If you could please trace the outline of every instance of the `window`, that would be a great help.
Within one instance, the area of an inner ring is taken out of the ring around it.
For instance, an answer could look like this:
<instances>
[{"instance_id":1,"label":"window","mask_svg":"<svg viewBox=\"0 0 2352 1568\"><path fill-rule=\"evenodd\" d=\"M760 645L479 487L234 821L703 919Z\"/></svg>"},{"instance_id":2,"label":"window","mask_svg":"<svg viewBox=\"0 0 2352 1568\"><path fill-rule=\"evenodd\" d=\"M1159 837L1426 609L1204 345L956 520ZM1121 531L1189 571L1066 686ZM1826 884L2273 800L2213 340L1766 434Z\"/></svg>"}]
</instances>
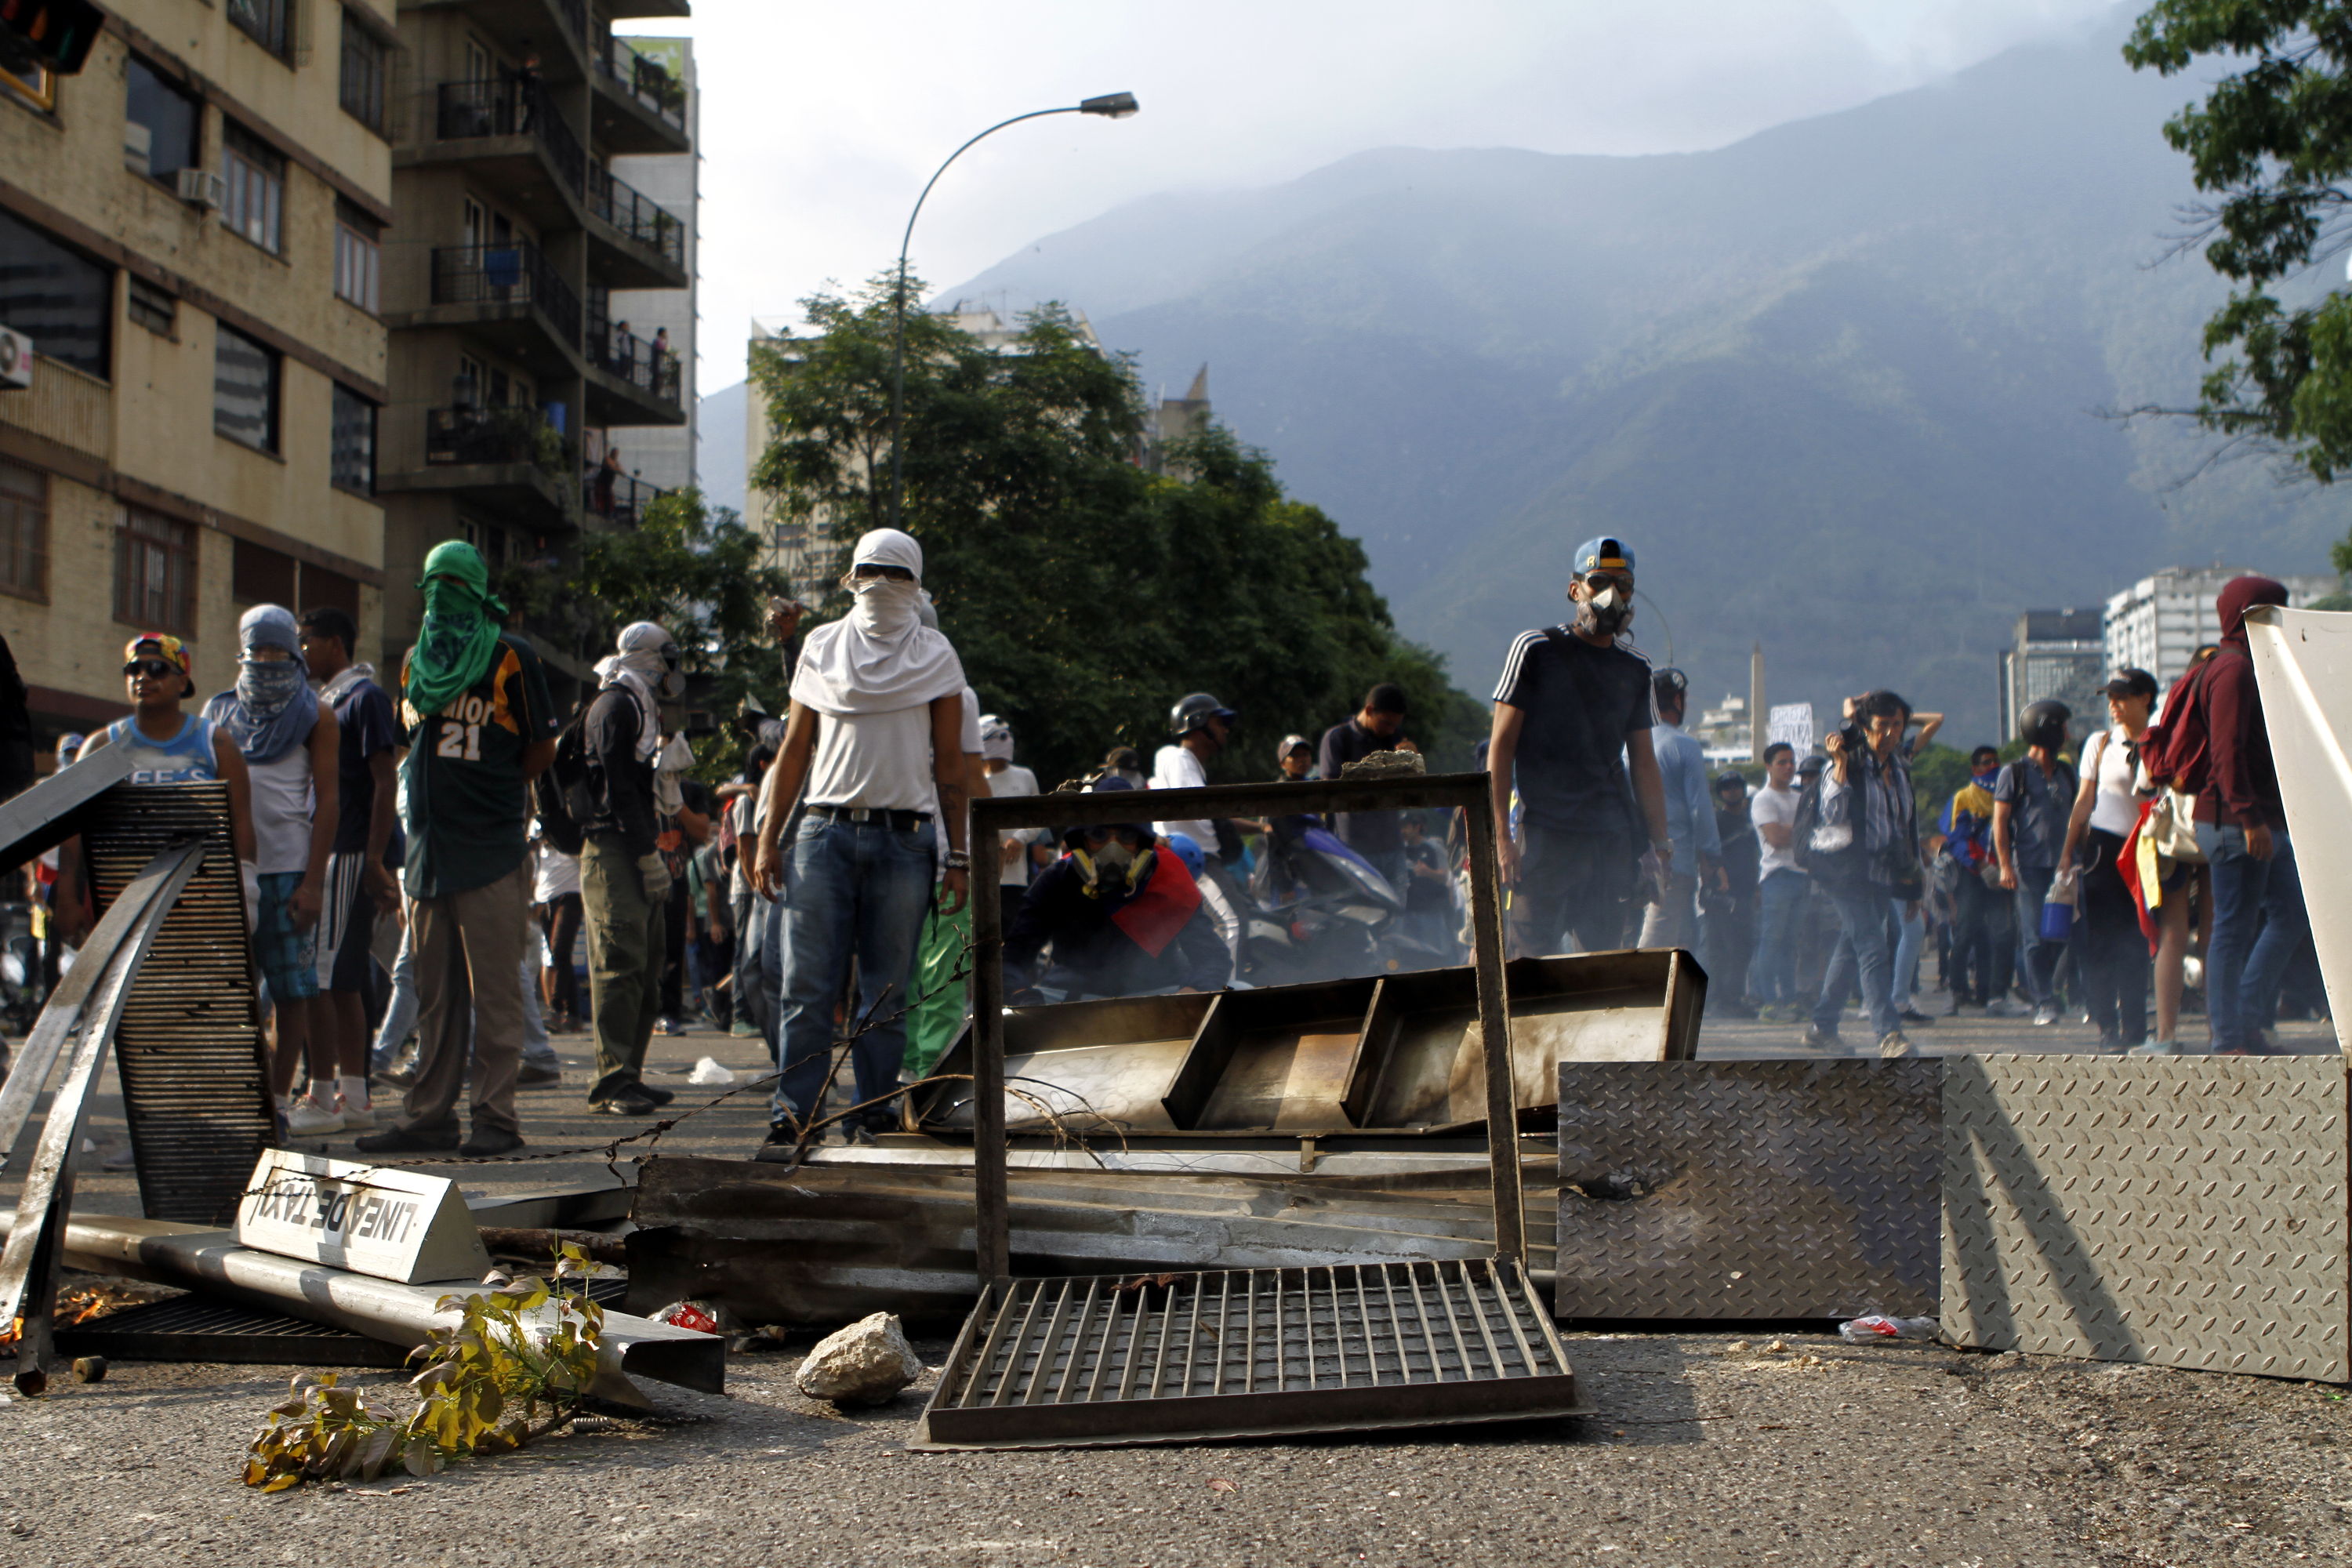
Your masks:
<instances>
[{"instance_id":1,"label":"window","mask_svg":"<svg viewBox=\"0 0 2352 1568\"><path fill-rule=\"evenodd\" d=\"M226 226L272 254L280 251L285 163L283 156L233 122L226 123L223 166L227 189L221 216Z\"/></svg>"},{"instance_id":2,"label":"window","mask_svg":"<svg viewBox=\"0 0 2352 1568\"><path fill-rule=\"evenodd\" d=\"M48 510L47 475L40 471L0 458L0 592L45 601Z\"/></svg>"},{"instance_id":3,"label":"window","mask_svg":"<svg viewBox=\"0 0 2352 1568\"><path fill-rule=\"evenodd\" d=\"M305 611L328 607L341 609L357 623L360 618L360 584L356 580L321 567L305 563L300 572L301 609Z\"/></svg>"},{"instance_id":4,"label":"window","mask_svg":"<svg viewBox=\"0 0 2352 1568\"><path fill-rule=\"evenodd\" d=\"M184 633L194 629L197 557L196 531L194 526L133 507L121 508L116 533L116 619L142 629Z\"/></svg>"},{"instance_id":5,"label":"window","mask_svg":"<svg viewBox=\"0 0 2352 1568\"><path fill-rule=\"evenodd\" d=\"M289 58L291 48L290 0L227 0L226 10L230 21L271 53L283 58Z\"/></svg>"},{"instance_id":6,"label":"window","mask_svg":"<svg viewBox=\"0 0 2352 1568\"><path fill-rule=\"evenodd\" d=\"M126 310L131 321L166 339L175 337L176 319L176 298L159 286L134 275L128 278Z\"/></svg>"},{"instance_id":7,"label":"window","mask_svg":"<svg viewBox=\"0 0 2352 1568\"><path fill-rule=\"evenodd\" d=\"M383 40L349 7L343 9L341 22L340 100L343 110L378 134L384 132L389 51Z\"/></svg>"},{"instance_id":8,"label":"window","mask_svg":"<svg viewBox=\"0 0 2352 1568\"><path fill-rule=\"evenodd\" d=\"M382 226L354 205L339 197L336 205L334 290L337 296L373 313L378 309Z\"/></svg>"},{"instance_id":9,"label":"window","mask_svg":"<svg viewBox=\"0 0 2352 1568\"><path fill-rule=\"evenodd\" d=\"M0 92L14 96L35 109L45 111L54 110L55 104L56 76L44 67L27 62L21 71L0 63Z\"/></svg>"},{"instance_id":10,"label":"window","mask_svg":"<svg viewBox=\"0 0 2352 1568\"><path fill-rule=\"evenodd\" d=\"M37 353L101 379L109 374L112 299L112 271L4 210L0 210L0 322L32 338Z\"/></svg>"},{"instance_id":11,"label":"window","mask_svg":"<svg viewBox=\"0 0 2352 1568\"><path fill-rule=\"evenodd\" d=\"M134 54L128 60L123 152L125 163L134 173L171 184L181 169L200 166L198 156L202 108L195 99Z\"/></svg>"},{"instance_id":12,"label":"window","mask_svg":"<svg viewBox=\"0 0 2352 1568\"><path fill-rule=\"evenodd\" d=\"M332 384L331 460L331 481L338 487L363 495L373 494L376 408L369 400L338 382Z\"/></svg>"},{"instance_id":13,"label":"window","mask_svg":"<svg viewBox=\"0 0 2352 1568\"><path fill-rule=\"evenodd\" d=\"M299 610L297 580L298 565L295 557L244 539L233 541L232 596L240 605L274 604Z\"/></svg>"},{"instance_id":14,"label":"window","mask_svg":"<svg viewBox=\"0 0 2352 1568\"><path fill-rule=\"evenodd\" d=\"M279 355L225 324L217 327L215 366L215 432L261 451L275 452L278 449L281 378Z\"/></svg>"}]
</instances>

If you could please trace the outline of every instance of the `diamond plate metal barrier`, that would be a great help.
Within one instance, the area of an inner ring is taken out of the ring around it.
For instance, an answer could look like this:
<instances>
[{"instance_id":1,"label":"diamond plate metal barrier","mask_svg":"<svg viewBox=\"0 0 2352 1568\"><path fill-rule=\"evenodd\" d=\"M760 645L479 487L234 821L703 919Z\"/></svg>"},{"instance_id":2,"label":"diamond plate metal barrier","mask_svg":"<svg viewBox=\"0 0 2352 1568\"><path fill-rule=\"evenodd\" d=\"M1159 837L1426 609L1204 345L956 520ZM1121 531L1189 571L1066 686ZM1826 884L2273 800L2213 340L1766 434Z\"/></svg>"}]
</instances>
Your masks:
<instances>
[{"instance_id":1,"label":"diamond plate metal barrier","mask_svg":"<svg viewBox=\"0 0 2352 1568\"><path fill-rule=\"evenodd\" d=\"M1944 1333L1959 1345L2339 1382L2347 1381L2347 1083L2344 1058L2197 1058L2181 1060L2051 1056L1949 1058L1945 1079Z\"/></svg>"},{"instance_id":2,"label":"diamond plate metal barrier","mask_svg":"<svg viewBox=\"0 0 2352 1568\"><path fill-rule=\"evenodd\" d=\"M1937 1310L1941 1103L1936 1060L1561 1063L1559 1102L1560 1162L1555 1312L1561 1319L1724 1320L1847 1317L1868 1311L1922 1316Z\"/></svg>"}]
</instances>

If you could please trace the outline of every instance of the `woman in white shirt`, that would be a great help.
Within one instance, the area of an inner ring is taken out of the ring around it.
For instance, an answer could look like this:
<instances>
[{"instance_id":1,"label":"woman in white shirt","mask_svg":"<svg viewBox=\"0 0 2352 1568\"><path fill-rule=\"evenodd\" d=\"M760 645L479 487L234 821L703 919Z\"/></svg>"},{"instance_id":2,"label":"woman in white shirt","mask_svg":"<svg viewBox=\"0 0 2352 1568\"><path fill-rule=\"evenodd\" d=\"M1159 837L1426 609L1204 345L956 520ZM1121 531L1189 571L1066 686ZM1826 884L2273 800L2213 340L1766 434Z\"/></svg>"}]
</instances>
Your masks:
<instances>
[{"instance_id":1,"label":"woman in white shirt","mask_svg":"<svg viewBox=\"0 0 2352 1568\"><path fill-rule=\"evenodd\" d=\"M2139 742L2148 726L2158 685L2150 674L2136 668L2119 670L2105 687L2111 729L2091 739L2082 758L2080 788L2070 818L2060 868L2076 868L2080 874L2077 908L2082 927L2074 949L2087 1005L2103 1050L2116 1051L2137 1047L2147 1038L2147 1009L2151 971L2149 949L2140 928L2135 895L2123 879L2116 861L2139 816L2141 802L2135 786ZM2179 1001L2177 989L2168 1010L2159 1002L2158 1052L2169 1052Z\"/></svg>"}]
</instances>

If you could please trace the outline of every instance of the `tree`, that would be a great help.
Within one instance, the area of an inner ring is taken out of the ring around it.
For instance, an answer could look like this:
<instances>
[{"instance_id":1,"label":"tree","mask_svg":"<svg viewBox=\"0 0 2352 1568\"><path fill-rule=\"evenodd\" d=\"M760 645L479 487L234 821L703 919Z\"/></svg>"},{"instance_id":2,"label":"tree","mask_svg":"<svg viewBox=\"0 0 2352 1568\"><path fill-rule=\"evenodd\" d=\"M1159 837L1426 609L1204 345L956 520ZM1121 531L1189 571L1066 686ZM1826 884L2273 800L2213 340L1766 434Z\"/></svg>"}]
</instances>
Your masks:
<instances>
[{"instance_id":1,"label":"tree","mask_svg":"<svg viewBox=\"0 0 2352 1568\"><path fill-rule=\"evenodd\" d=\"M2226 54L2249 62L2165 123L2165 138L2191 159L2197 187L2221 199L2191 211L2210 265L2239 285L2205 327L2202 348L2209 363L2195 416L2209 429L2287 452L2312 479L2329 483L2352 458L2352 297L2332 289L2315 302L2289 307L2273 291L2277 283L2344 251L2352 228L2352 5L2347 0L2158 0L2138 19L2123 53L2132 67L2175 76L2203 56Z\"/></svg>"},{"instance_id":2,"label":"tree","mask_svg":"<svg viewBox=\"0 0 2352 1568\"><path fill-rule=\"evenodd\" d=\"M1449 686L1438 658L1402 638L1365 576L1366 556L1322 511L1286 498L1267 459L1219 430L1178 448L1162 476L1139 466L1144 406L1131 363L1097 350L1064 309L1050 304L1024 316L1016 342L997 351L934 313L917 310L907 321L903 526L925 546L925 582L983 704L1013 722L1025 759L1048 786L1093 768L1115 744L1149 751L1164 739L1167 710L1187 691L1210 689L1244 715L1236 743L1213 772L1223 780L1270 776L1276 742L1291 731L1313 735L1353 711L1369 685L1393 679L1407 689L1413 731L1439 766L1466 767L1481 720L1476 703ZM887 521L891 296L896 278L884 276L852 300L824 294L803 302L821 335L758 347L751 370L767 400L773 430L753 475L784 518L829 528L839 543Z\"/></svg>"}]
</instances>

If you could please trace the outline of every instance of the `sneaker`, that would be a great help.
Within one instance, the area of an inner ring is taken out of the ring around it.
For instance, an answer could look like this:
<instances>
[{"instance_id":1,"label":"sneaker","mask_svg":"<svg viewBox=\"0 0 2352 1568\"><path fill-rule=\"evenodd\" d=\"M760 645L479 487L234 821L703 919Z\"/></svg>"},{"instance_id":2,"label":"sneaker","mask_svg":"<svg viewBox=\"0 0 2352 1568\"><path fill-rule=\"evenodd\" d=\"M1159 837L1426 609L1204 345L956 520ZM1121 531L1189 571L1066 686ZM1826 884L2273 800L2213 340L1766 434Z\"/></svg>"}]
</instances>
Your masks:
<instances>
[{"instance_id":1,"label":"sneaker","mask_svg":"<svg viewBox=\"0 0 2352 1568\"><path fill-rule=\"evenodd\" d=\"M1931 1016L1918 1010L1915 1006L1903 1009L1898 1016L1901 1022L1916 1026L1933 1026L1936 1020Z\"/></svg>"},{"instance_id":2,"label":"sneaker","mask_svg":"<svg viewBox=\"0 0 2352 1568\"><path fill-rule=\"evenodd\" d=\"M668 1089L640 1081L633 1086L635 1091L651 1101L657 1107L670 1105L676 1100L676 1091Z\"/></svg>"},{"instance_id":3,"label":"sneaker","mask_svg":"<svg viewBox=\"0 0 2352 1568\"><path fill-rule=\"evenodd\" d=\"M436 1152L454 1151L460 1145L459 1129L453 1123L444 1129L428 1132L415 1131L396 1125L376 1133L359 1138L354 1144L362 1152L372 1153Z\"/></svg>"},{"instance_id":4,"label":"sneaker","mask_svg":"<svg viewBox=\"0 0 2352 1568\"><path fill-rule=\"evenodd\" d=\"M560 1085L562 1076L560 1068L527 1062L520 1067L518 1077L518 1087L525 1089Z\"/></svg>"},{"instance_id":5,"label":"sneaker","mask_svg":"<svg viewBox=\"0 0 2352 1568\"><path fill-rule=\"evenodd\" d=\"M419 1060L415 1053L410 1052L403 1055L389 1068L372 1076L371 1081L392 1088L404 1089L415 1085Z\"/></svg>"},{"instance_id":6,"label":"sneaker","mask_svg":"<svg viewBox=\"0 0 2352 1568\"><path fill-rule=\"evenodd\" d=\"M289 1138L320 1137L343 1131L346 1124L340 1095L332 1106L322 1105L307 1092L292 1100L286 1116L287 1133Z\"/></svg>"},{"instance_id":7,"label":"sneaker","mask_svg":"<svg viewBox=\"0 0 2352 1568\"><path fill-rule=\"evenodd\" d=\"M1899 1028L1882 1036L1878 1042L1878 1052L1882 1058L1902 1058L1917 1055L1916 1048Z\"/></svg>"},{"instance_id":8,"label":"sneaker","mask_svg":"<svg viewBox=\"0 0 2352 1568\"><path fill-rule=\"evenodd\" d=\"M469 1158L485 1158L508 1154L525 1147L525 1141L519 1133L500 1129L478 1127L467 1140L458 1145L457 1153Z\"/></svg>"},{"instance_id":9,"label":"sneaker","mask_svg":"<svg viewBox=\"0 0 2352 1568\"><path fill-rule=\"evenodd\" d=\"M660 1104L632 1084L604 1100L591 1102L592 1112L608 1115L638 1117L654 1115L660 1110Z\"/></svg>"},{"instance_id":10,"label":"sneaker","mask_svg":"<svg viewBox=\"0 0 2352 1568\"><path fill-rule=\"evenodd\" d=\"M2059 1021L2060 1016L2058 1009L2051 1004L2042 1004L2035 1008L2032 1020L2036 1027L2053 1026Z\"/></svg>"},{"instance_id":11,"label":"sneaker","mask_svg":"<svg viewBox=\"0 0 2352 1568\"><path fill-rule=\"evenodd\" d=\"M1984 1005L1985 1015L1991 1017L2012 1018L2022 1016L2025 1010L2021 1005L2011 998L2004 995L1993 998Z\"/></svg>"},{"instance_id":12,"label":"sneaker","mask_svg":"<svg viewBox=\"0 0 2352 1568\"><path fill-rule=\"evenodd\" d=\"M2133 1056L2156 1057L2168 1057L2179 1054L2176 1042L2168 1040L2157 1040L2145 1042L2129 1047L2126 1054Z\"/></svg>"},{"instance_id":13,"label":"sneaker","mask_svg":"<svg viewBox=\"0 0 2352 1568\"><path fill-rule=\"evenodd\" d=\"M1817 1025L1809 1025L1802 1039L1802 1044L1808 1047L1836 1047L1842 1044L1840 1034L1834 1027L1824 1030Z\"/></svg>"},{"instance_id":14,"label":"sneaker","mask_svg":"<svg viewBox=\"0 0 2352 1568\"><path fill-rule=\"evenodd\" d=\"M676 1020L667 1016L662 1016L657 1019L655 1032L666 1036L682 1036L688 1031Z\"/></svg>"},{"instance_id":15,"label":"sneaker","mask_svg":"<svg viewBox=\"0 0 2352 1568\"><path fill-rule=\"evenodd\" d=\"M354 1107L347 1095L339 1098L345 1130L354 1131L373 1131L378 1125L378 1112L372 1104Z\"/></svg>"},{"instance_id":16,"label":"sneaker","mask_svg":"<svg viewBox=\"0 0 2352 1568\"><path fill-rule=\"evenodd\" d=\"M799 1162L800 1134L798 1127L790 1121L772 1123L765 1139L753 1156L756 1162L795 1164Z\"/></svg>"},{"instance_id":17,"label":"sneaker","mask_svg":"<svg viewBox=\"0 0 2352 1568\"><path fill-rule=\"evenodd\" d=\"M728 1031L731 1037L742 1038L758 1037L760 1031L748 1023L739 1019L732 1023Z\"/></svg>"}]
</instances>

